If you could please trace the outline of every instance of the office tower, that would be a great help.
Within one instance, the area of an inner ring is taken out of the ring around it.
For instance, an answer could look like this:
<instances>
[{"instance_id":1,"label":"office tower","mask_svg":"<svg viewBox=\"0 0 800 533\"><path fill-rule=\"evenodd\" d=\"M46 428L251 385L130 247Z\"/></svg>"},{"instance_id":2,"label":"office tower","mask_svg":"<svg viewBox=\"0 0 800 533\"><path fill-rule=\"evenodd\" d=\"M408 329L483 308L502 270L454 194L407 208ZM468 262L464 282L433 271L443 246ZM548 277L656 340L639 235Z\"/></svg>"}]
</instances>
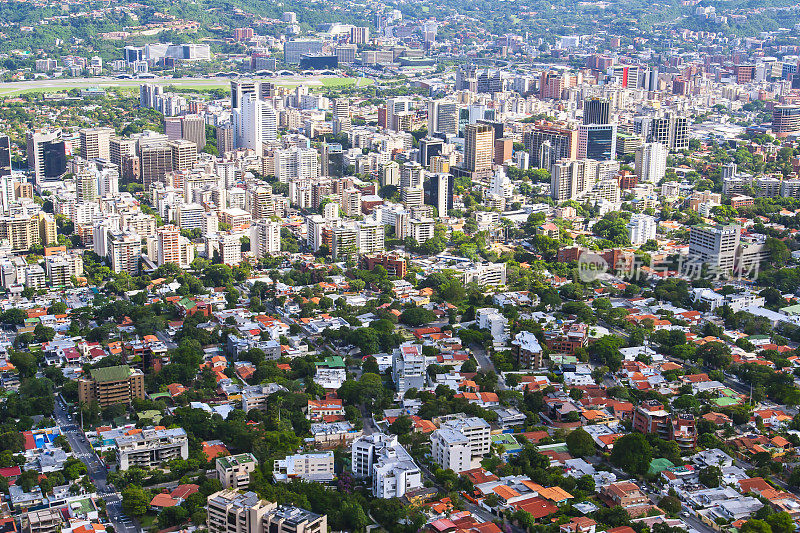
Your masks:
<instances>
[{"instance_id":1,"label":"office tower","mask_svg":"<svg viewBox=\"0 0 800 533\"><path fill-rule=\"evenodd\" d=\"M400 167L398 163L394 161L389 161L381 166L379 174L380 182L380 186L400 186Z\"/></svg>"},{"instance_id":2,"label":"office tower","mask_svg":"<svg viewBox=\"0 0 800 533\"><path fill-rule=\"evenodd\" d=\"M578 130L554 124L537 124L533 130L523 133L523 141L527 151L530 155L530 163L533 167L548 169L556 162L563 159L577 160L578 142Z\"/></svg>"},{"instance_id":3,"label":"office tower","mask_svg":"<svg viewBox=\"0 0 800 533\"><path fill-rule=\"evenodd\" d=\"M253 220L270 217L275 214L275 201L272 195L272 188L269 186L260 186L256 188L248 190L247 199L247 209L251 214Z\"/></svg>"},{"instance_id":4,"label":"office tower","mask_svg":"<svg viewBox=\"0 0 800 533\"><path fill-rule=\"evenodd\" d=\"M657 142L665 145L672 151L680 151L688 148L689 134L688 118L669 113L660 117L636 117L634 120L634 132L642 134L647 142Z\"/></svg>"},{"instance_id":5,"label":"office tower","mask_svg":"<svg viewBox=\"0 0 800 533\"><path fill-rule=\"evenodd\" d=\"M334 122L338 125L337 130L339 131L334 131L335 134L352 130L350 111L350 100L347 98L335 98L332 103L332 113Z\"/></svg>"},{"instance_id":6,"label":"office tower","mask_svg":"<svg viewBox=\"0 0 800 533\"><path fill-rule=\"evenodd\" d=\"M231 110L241 109L240 108L245 95L252 94L259 95L260 89L260 82L252 80L231 80Z\"/></svg>"},{"instance_id":7,"label":"office tower","mask_svg":"<svg viewBox=\"0 0 800 533\"><path fill-rule=\"evenodd\" d=\"M638 213L632 215L630 220L626 227L631 244L635 246L641 245L650 240L655 239L656 235L657 224L654 217Z\"/></svg>"},{"instance_id":8,"label":"office tower","mask_svg":"<svg viewBox=\"0 0 800 533\"><path fill-rule=\"evenodd\" d=\"M205 121L200 115L186 115L175 117L165 117L165 132L169 140L178 140L182 139L191 141L195 143L200 151L206 146Z\"/></svg>"},{"instance_id":9,"label":"office tower","mask_svg":"<svg viewBox=\"0 0 800 533\"><path fill-rule=\"evenodd\" d=\"M419 140L419 161L421 165L427 168L429 166L431 158L439 155L442 153L444 144L442 140L426 137Z\"/></svg>"},{"instance_id":10,"label":"office tower","mask_svg":"<svg viewBox=\"0 0 800 533\"><path fill-rule=\"evenodd\" d=\"M225 124L216 127L216 135L217 149L220 155L224 155L225 153L233 151L235 148L235 138L234 129L231 124Z\"/></svg>"},{"instance_id":11,"label":"office tower","mask_svg":"<svg viewBox=\"0 0 800 533\"><path fill-rule=\"evenodd\" d=\"M170 263L177 265L181 265L180 234L180 228L171 224L167 224L157 229L157 262L158 266Z\"/></svg>"},{"instance_id":12,"label":"office tower","mask_svg":"<svg viewBox=\"0 0 800 533\"><path fill-rule=\"evenodd\" d=\"M277 141L277 114L272 104L258 98L253 94L249 94L243 97L240 109L234 110L233 115L234 125L236 129L235 135L239 147L255 150L260 156L263 144Z\"/></svg>"},{"instance_id":13,"label":"office tower","mask_svg":"<svg viewBox=\"0 0 800 533\"><path fill-rule=\"evenodd\" d=\"M333 144L323 143L320 150L320 158L321 162L320 171L320 176L333 177L343 177L345 173L344 154L341 144Z\"/></svg>"},{"instance_id":14,"label":"office tower","mask_svg":"<svg viewBox=\"0 0 800 533\"><path fill-rule=\"evenodd\" d=\"M323 42L320 40L294 40L284 42L284 61L287 65L294 64L299 64L304 55L317 55L321 53L323 48Z\"/></svg>"},{"instance_id":15,"label":"office tower","mask_svg":"<svg viewBox=\"0 0 800 533\"><path fill-rule=\"evenodd\" d=\"M44 131L34 131L26 133L27 149L27 159L29 168L34 174L35 180L37 185L43 181L59 178L66 172L66 155L67 151L65 143L61 139L61 131Z\"/></svg>"},{"instance_id":16,"label":"office tower","mask_svg":"<svg viewBox=\"0 0 800 533\"><path fill-rule=\"evenodd\" d=\"M459 114L459 105L457 102L448 100L433 100L428 103L428 128L429 134L441 133L447 135L458 136L459 126L458 116Z\"/></svg>"},{"instance_id":17,"label":"office tower","mask_svg":"<svg viewBox=\"0 0 800 533\"><path fill-rule=\"evenodd\" d=\"M485 124L468 124L465 129L464 168L469 171L474 172L489 170L492 168L492 162L494 153L494 128Z\"/></svg>"},{"instance_id":18,"label":"office tower","mask_svg":"<svg viewBox=\"0 0 800 533\"><path fill-rule=\"evenodd\" d=\"M772 130L776 137L783 138L793 134L800 133L800 105L776 105L773 107L772 122Z\"/></svg>"},{"instance_id":19,"label":"office tower","mask_svg":"<svg viewBox=\"0 0 800 533\"><path fill-rule=\"evenodd\" d=\"M707 264L719 272L732 272L736 266L735 262L737 249L739 245L741 230L739 225L715 226L698 225L690 227L689 250L688 254L689 260Z\"/></svg>"},{"instance_id":20,"label":"office tower","mask_svg":"<svg viewBox=\"0 0 800 533\"><path fill-rule=\"evenodd\" d=\"M592 98L584 101L584 109L583 124L608 124L610 121L610 102L607 100Z\"/></svg>"},{"instance_id":21,"label":"office tower","mask_svg":"<svg viewBox=\"0 0 800 533\"><path fill-rule=\"evenodd\" d=\"M281 243L280 239L281 227L281 223L268 219L260 219L250 227L250 234L251 248L256 258L262 258L279 252L281 248Z\"/></svg>"},{"instance_id":22,"label":"office tower","mask_svg":"<svg viewBox=\"0 0 800 533\"><path fill-rule=\"evenodd\" d=\"M10 139L7 135L0 135L0 176L10 175L12 171Z\"/></svg>"},{"instance_id":23,"label":"office tower","mask_svg":"<svg viewBox=\"0 0 800 533\"><path fill-rule=\"evenodd\" d=\"M623 88L637 89L641 87L641 82L640 67L637 65L614 65L611 70L611 74L612 80Z\"/></svg>"},{"instance_id":24,"label":"office tower","mask_svg":"<svg viewBox=\"0 0 800 533\"><path fill-rule=\"evenodd\" d=\"M354 44L363 44L367 43L370 39L370 31L369 27L352 27L350 30L350 42Z\"/></svg>"},{"instance_id":25,"label":"office tower","mask_svg":"<svg viewBox=\"0 0 800 533\"><path fill-rule=\"evenodd\" d=\"M477 88L477 67L471 64L457 69L455 79L455 85L454 87L456 91L470 91L475 92Z\"/></svg>"},{"instance_id":26,"label":"office tower","mask_svg":"<svg viewBox=\"0 0 800 533\"><path fill-rule=\"evenodd\" d=\"M110 128L94 127L79 130L81 155L85 160L100 159L110 160L110 143L111 137L114 133L114 130Z\"/></svg>"},{"instance_id":27,"label":"office tower","mask_svg":"<svg viewBox=\"0 0 800 533\"><path fill-rule=\"evenodd\" d=\"M578 159L591 159L599 161L615 160L616 156L616 132L617 128L616 124L583 124L579 126L578 149Z\"/></svg>"},{"instance_id":28,"label":"office tower","mask_svg":"<svg viewBox=\"0 0 800 533\"><path fill-rule=\"evenodd\" d=\"M136 139L113 136L109 139L109 158L110 162L122 168L124 159L136 156Z\"/></svg>"},{"instance_id":29,"label":"office tower","mask_svg":"<svg viewBox=\"0 0 800 533\"><path fill-rule=\"evenodd\" d=\"M179 139L179 140L170 141L168 145L171 151L172 171L188 170L192 168L197 160L197 145L191 141Z\"/></svg>"},{"instance_id":30,"label":"office tower","mask_svg":"<svg viewBox=\"0 0 800 533\"><path fill-rule=\"evenodd\" d=\"M144 190L149 191L152 184L158 182L164 182L165 174L173 170L172 154L173 152L171 146L165 143L153 143L140 146L140 166Z\"/></svg>"},{"instance_id":31,"label":"office tower","mask_svg":"<svg viewBox=\"0 0 800 533\"><path fill-rule=\"evenodd\" d=\"M635 156L635 171L639 182L643 182L656 183L664 177L666 170L666 164L668 152L666 145L658 143L646 143L636 149Z\"/></svg>"},{"instance_id":32,"label":"office tower","mask_svg":"<svg viewBox=\"0 0 800 533\"><path fill-rule=\"evenodd\" d=\"M424 185L425 198L424 199L425 204L433 206L437 209L439 217L446 217L453 206L454 178L449 174L443 173L431 174Z\"/></svg>"},{"instance_id":33,"label":"office tower","mask_svg":"<svg viewBox=\"0 0 800 533\"><path fill-rule=\"evenodd\" d=\"M75 176L76 186L76 192L78 203L85 203L94 202L97 198L98 194L97 185L97 180L94 173L90 171L81 171Z\"/></svg>"}]
</instances>

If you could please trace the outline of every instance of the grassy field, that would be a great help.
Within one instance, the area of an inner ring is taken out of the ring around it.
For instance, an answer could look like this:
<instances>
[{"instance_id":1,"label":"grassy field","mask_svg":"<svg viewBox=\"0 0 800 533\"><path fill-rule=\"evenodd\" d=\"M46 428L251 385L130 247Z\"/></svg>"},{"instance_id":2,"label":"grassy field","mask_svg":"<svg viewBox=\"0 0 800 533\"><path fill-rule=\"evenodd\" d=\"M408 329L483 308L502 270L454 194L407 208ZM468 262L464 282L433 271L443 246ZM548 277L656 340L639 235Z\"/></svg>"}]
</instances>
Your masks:
<instances>
[{"instance_id":1,"label":"grassy field","mask_svg":"<svg viewBox=\"0 0 800 533\"><path fill-rule=\"evenodd\" d=\"M120 90L125 93L137 93L139 86L147 80L113 80L83 81L70 84L68 80L42 80L42 87L31 87L29 82L21 82L27 86L19 88L14 87L14 83L0 84L0 96L19 96L25 94L37 94L65 92L71 89L95 87ZM368 78L334 77L299 77L291 79L276 78L276 84L285 87L294 87L305 84L312 88L341 88L356 85L363 87L373 84L373 80ZM159 80L158 83L163 86L174 86L179 92L181 88L190 89L202 92L218 89L226 89L230 86L228 80L220 80L175 79L171 80Z\"/></svg>"}]
</instances>

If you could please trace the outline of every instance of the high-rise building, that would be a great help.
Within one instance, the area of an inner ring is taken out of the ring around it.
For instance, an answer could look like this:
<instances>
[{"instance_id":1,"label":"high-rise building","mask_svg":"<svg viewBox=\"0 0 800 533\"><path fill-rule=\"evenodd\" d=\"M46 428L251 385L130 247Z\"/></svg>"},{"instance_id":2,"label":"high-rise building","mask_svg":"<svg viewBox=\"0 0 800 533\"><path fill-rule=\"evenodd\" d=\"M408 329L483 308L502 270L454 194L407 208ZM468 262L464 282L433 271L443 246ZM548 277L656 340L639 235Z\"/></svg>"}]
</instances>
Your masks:
<instances>
[{"instance_id":1,"label":"high-rise building","mask_svg":"<svg viewBox=\"0 0 800 533\"><path fill-rule=\"evenodd\" d=\"M345 174L344 153L341 144L333 144L323 143L320 149L320 176L342 178Z\"/></svg>"},{"instance_id":2,"label":"high-rise building","mask_svg":"<svg viewBox=\"0 0 800 533\"><path fill-rule=\"evenodd\" d=\"M293 180L302 179L311 179L319 177L319 155L316 150L307 148L294 147L287 149L275 150L274 155L274 168L275 176L280 182L287 183Z\"/></svg>"},{"instance_id":3,"label":"high-rise building","mask_svg":"<svg viewBox=\"0 0 800 533\"><path fill-rule=\"evenodd\" d=\"M174 225L168 224L157 229L157 261L158 267L167 263L172 263L176 265L181 265L180 241L180 229Z\"/></svg>"},{"instance_id":4,"label":"high-rise building","mask_svg":"<svg viewBox=\"0 0 800 533\"><path fill-rule=\"evenodd\" d=\"M741 232L740 226L739 225L715 226L699 225L691 227L689 239L689 259L701 263L705 263L721 272L732 272L735 267L735 260Z\"/></svg>"},{"instance_id":5,"label":"high-rise building","mask_svg":"<svg viewBox=\"0 0 800 533\"><path fill-rule=\"evenodd\" d=\"M165 117L165 133L170 140L178 140L182 139L194 142L200 151L206 146L205 122L202 116L196 115L185 115L174 117Z\"/></svg>"},{"instance_id":6,"label":"high-rise building","mask_svg":"<svg viewBox=\"0 0 800 533\"><path fill-rule=\"evenodd\" d=\"M194 165L197 160L198 155L197 151L198 147L194 142L187 140L180 139L171 141L168 144L171 151L172 171L190 170Z\"/></svg>"},{"instance_id":7,"label":"high-rise building","mask_svg":"<svg viewBox=\"0 0 800 533\"><path fill-rule=\"evenodd\" d=\"M380 186L400 186L400 167L398 163L394 161L389 161L381 166L379 174L380 182Z\"/></svg>"},{"instance_id":8,"label":"high-rise building","mask_svg":"<svg viewBox=\"0 0 800 533\"><path fill-rule=\"evenodd\" d=\"M584 124L579 127L578 140L578 159L590 159L598 161L606 161L616 159L616 132L617 128L616 124Z\"/></svg>"},{"instance_id":9,"label":"high-rise building","mask_svg":"<svg viewBox=\"0 0 800 533\"><path fill-rule=\"evenodd\" d=\"M523 134L523 141L527 151L530 155L530 163L533 167L548 169L559 160L565 159L572 160L577 159L578 147L578 130L555 124L536 124L532 130Z\"/></svg>"},{"instance_id":10,"label":"high-rise building","mask_svg":"<svg viewBox=\"0 0 800 533\"><path fill-rule=\"evenodd\" d=\"M233 110L240 109L244 96L250 94L255 94L256 96L260 96L260 82L252 80L231 80L231 109Z\"/></svg>"},{"instance_id":11,"label":"high-rise building","mask_svg":"<svg viewBox=\"0 0 800 533\"><path fill-rule=\"evenodd\" d=\"M401 131L399 122L399 118L408 113L413 109L413 101L407 97L387 98L386 109L386 128L393 131Z\"/></svg>"},{"instance_id":12,"label":"high-rise building","mask_svg":"<svg viewBox=\"0 0 800 533\"><path fill-rule=\"evenodd\" d=\"M608 124L610 121L610 103L608 100L593 98L584 101L584 105L583 124Z\"/></svg>"},{"instance_id":13,"label":"high-rise building","mask_svg":"<svg viewBox=\"0 0 800 533\"><path fill-rule=\"evenodd\" d=\"M85 203L94 202L98 196L97 179L94 172L85 170L78 173L75 178L77 199L79 203Z\"/></svg>"},{"instance_id":14,"label":"high-rise building","mask_svg":"<svg viewBox=\"0 0 800 533\"><path fill-rule=\"evenodd\" d=\"M152 184L158 182L164 182L165 174L173 170L172 154L173 152L171 146L165 143L154 143L140 146L140 164L142 179L145 191L149 191Z\"/></svg>"},{"instance_id":15,"label":"high-rise building","mask_svg":"<svg viewBox=\"0 0 800 533\"><path fill-rule=\"evenodd\" d=\"M789 135L800 133L800 105L776 105L773 107L772 122L772 130L776 137L783 138Z\"/></svg>"},{"instance_id":16,"label":"high-rise building","mask_svg":"<svg viewBox=\"0 0 800 533\"><path fill-rule=\"evenodd\" d=\"M124 138L113 136L109 140L109 159L111 163L121 167L123 166L123 161L129 157L135 157L136 153L136 139L132 138Z\"/></svg>"},{"instance_id":17,"label":"high-rise building","mask_svg":"<svg viewBox=\"0 0 800 533\"><path fill-rule=\"evenodd\" d=\"M464 168L471 172L477 172L491 169L494 153L494 130L491 126L484 124L468 124L465 129Z\"/></svg>"},{"instance_id":18,"label":"high-rise building","mask_svg":"<svg viewBox=\"0 0 800 533\"><path fill-rule=\"evenodd\" d=\"M251 249L256 258L262 258L279 252L281 248L280 234L281 230L281 223L268 219L262 219L251 225L250 232Z\"/></svg>"},{"instance_id":19,"label":"high-rise building","mask_svg":"<svg viewBox=\"0 0 800 533\"><path fill-rule=\"evenodd\" d=\"M425 191L425 203L437 208L439 218L447 216L449 211L453 209L454 180L452 175L445 173L438 173L431 175L424 185Z\"/></svg>"},{"instance_id":20,"label":"high-rise building","mask_svg":"<svg viewBox=\"0 0 800 533\"><path fill-rule=\"evenodd\" d=\"M110 140L115 131L111 128L99 127L80 129L79 133L81 154L85 160L100 159L110 160Z\"/></svg>"},{"instance_id":21,"label":"high-rise building","mask_svg":"<svg viewBox=\"0 0 800 533\"><path fill-rule=\"evenodd\" d=\"M222 155L235 149L235 135L233 126L230 124L226 124L216 127L216 139L218 152Z\"/></svg>"},{"instance_id":22,"label":"high-rise building","mask_svg":"<svg viewBox=\"0 0 800 533\"><path fill-rule=\"evenodd\" d=\"M646 142L657 142L665 145L672 151L680 151L688 148L689 136L689 123L687 118L683 116L679 116L672 113L668 113L658 117L635 117L634 122L634 133L642 135Z\"/></svg>"},{"instance_id":23,"label":"high-rise building","mask_svg":"<svg viewBox=\"0 0 800 533\"><path fill-rule=\"evenodd\" d=\"M666 164L668 152L666 145L658 143L646 143L635 150L635 171L639 181L642 182L656 183L664 177L666 170Z\"/></svg>"},{"instance_id":24,"label":"high-rise building","mask_svg":"<svg viewBox=\"0 0 800 533\"><path fill-rule=\"evenodd\" d=\"M459 103L449 100L431 100L428 104L428 130L430 134L439 133L456 136L459 129L459 122L458 118L459 112Z\"/></svg>"},{"instance_id":25,"label":"high-rise building","mask_svg":"<svg viewBox=\"0 0 800 533\"><path fill-rule=\"evenodd\" d=\"M12 171L10 139L7 135L0 135L0 176L10 175Z\"/></svg>"},{"instance_id":26,"label":"high-rise building","mask_svg":"<svg viewBox=\"0 0 800 533\"><path fill-rule=\"evenodd\" d=\"M439 155L442 153L444 144L441 139L426 137L419 140L419 161L421 165L427 168L429 166L431 158Z\"/></svg>"},{"instance_id":27,"label":"high-rise building","mask_svg":"<svg viewBox=\"0 0 800 533\"><path fill-rule=\"evenodd\" d=\"M29 169L33 171L36 183L61 177L66 171L67 146L61 138L61 132L56 130L42 131L28 132L26 136L27 144L27 158Z\"/></svg>"},{"instance_id":28,"label":"high-rise building","mask_svg":"<svg viewBox=\"0 0 800 533\"><path fill-rule=\"evenodd\" d=\"M551 167L551 197L558 202L580 198L592 190L596 184L611 177L619 168L619 163L615 161L599 162L594 160L583 159L579 160L562 160Z\"/></svg>"},{"instance_id":29,"label":"high-rise building","mask_svg":"<svg viewBox=\"0 0 800 533\"><path fill-rule=\"evenodd\" d=\"M111 264L111 268L115 273L124 272L136 276L139 272L139 264L141 256L142 244L140 236L137 234L129 232L115 232L110 235L108 243L108 255Z\"/></svg>"},{"instance_id":30,"label":"high-rise building","mask_svg":"<svg viewBox=\"0 0 800 533\"><path fill-rule=\"evenodd\" d=\"M254 93L250 93L242 97L241 108L233 110L233 121L237 146L248 149L253 149L260 155L263 144L274 142L277 138L277 132L278 116L272 104L261 99Z\"/></svg>"},{"instance_id":31,"label":"high-rise building","mask_svg":"<svg viewBox=\"0 0 800 533\"><path fill-rule=\"evenodd\" d=\"M350 110L350 99L342 97L344 98L335 98L332 103L332 113L334 122L337 126L335 129L334 134L338 134L342 132L350 131L352 128Z\"/></svg>"}]
</instances>

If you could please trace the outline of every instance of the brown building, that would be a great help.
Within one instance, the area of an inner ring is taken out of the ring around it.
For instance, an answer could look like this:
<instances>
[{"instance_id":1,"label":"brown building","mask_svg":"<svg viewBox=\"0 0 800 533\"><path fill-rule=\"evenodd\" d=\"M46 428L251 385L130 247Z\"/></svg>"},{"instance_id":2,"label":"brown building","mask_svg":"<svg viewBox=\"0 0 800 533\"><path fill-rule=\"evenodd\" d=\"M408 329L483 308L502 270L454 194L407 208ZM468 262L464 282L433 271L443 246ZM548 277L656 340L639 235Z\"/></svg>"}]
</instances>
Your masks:
<instances>
[{"instance_id":1,"label":"brown building","mask_svg":"<svg viewBox=\"0 0 800 533\"><path fill-rule=\"evenodd\" d=\"M402 278L406 275L407 271L406 261L403 257L396 254L388 254L380 253L375 255L366 255L362 256L361 261L364 269L372 271L377 266L381 266L385 268L390 276Z\"/></svg>"},{"instance_id":2,"label":"brown building","mask_svg":"<svg viewBox=\"0 0 800 533\"><path fill-rule=\"evenodd\" d=\"M662 404L655 400L645 400L634 410L633 423L633 430L646 434L653 433L665 440L675 440L682 449L692 450L695 446L697 434L694 416L690 414L675 414L671 415L664 408Z\"/></svg>"},{"instance_id":3,"label":"brown building","mask_svg":"<svg viewBox=\"0 0 800 533\"><path fill-rule=\"evenodd\" d=\"M144 375L141 371L133 369L126 365L120 365L111 367L99 368L91 370L90 377L79 380L79 402L88 404L95 400L101 407L123 403L130 403L133 398L145 399L144 384Z\"/></svg>"},{"instance_id":4,"label":"brown building","mask_svg":"<svg viewBox=\"0 0 800 533\"><path fill-rule=\"evenodd\" d=\"M620 483L613 483L603 488L602 495L607 500L613 503L614 506L628 507L638 505L649 504L649 499L642 492L640 488L635 484L631 482L622 482Z\"/></svg>"},{"instance_id":5,"label":"brown building","mask_svg":"<svg viewBox=\"0 0 800 533\"><path fill-rule=\"evenodd\" d=\"M507 137L495 139L494 148L495 153L494 160L495 164L502 165L506 161L512 158L513 146L513 140Z\"/></svg>"}]
</instances>

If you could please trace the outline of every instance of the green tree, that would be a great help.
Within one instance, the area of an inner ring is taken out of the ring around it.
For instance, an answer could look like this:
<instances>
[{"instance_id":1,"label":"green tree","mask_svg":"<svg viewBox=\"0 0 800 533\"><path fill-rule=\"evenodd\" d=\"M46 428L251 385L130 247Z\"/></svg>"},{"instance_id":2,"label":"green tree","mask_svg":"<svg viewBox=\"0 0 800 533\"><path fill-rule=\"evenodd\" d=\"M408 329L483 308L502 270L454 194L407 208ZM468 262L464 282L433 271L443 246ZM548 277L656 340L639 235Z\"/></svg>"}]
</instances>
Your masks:
<instances>
[{"instance_id":1,"label":"green tree","mask_svg":"<svg viewBox=\"0 0 800 533\"><path fill-rule=\"evenodd\" d=\"M125 513L136 517L143 516L148 510L150 499L148 493L143 489L140 486L131 484L123 488L121 492L122 498L122 506Z\"/></svg>"},{"instance_id":2,"label":"green tree","mask_svg":"<svg viewBox=\"0 0 800 533\"><path fill-rule=\"evenodd\" d=\"M611 462L615 465L621 468L630 474L637 474L644 475L649 468L650 463L652 459L652 448L645 437L640 433L632 433L623 436L616 440L610 458Z\"/></svg>"},{"instance_id":3,"label":"green tree","mask_svg":"<svg viewBox=\"0 0 800 533\"><path fill-rule=\"evenodd\" d=\"M578 457L590 456L595 453L595 444L588 432L581 428L578 428L568 434L566 438L566 443L571 455Z\"/></svg>"},{"instance_id":4,"label":"green tree","mask_svg":"<svg viewBox=\"0 0 800 533\"><path fill-rule=\"evenodd\" d=\"M716 466L709 466L699 471L698 475L700 483L710 488L714 488L719 487L722 479L722 471Z\"/></svg>"}]
</instances>

